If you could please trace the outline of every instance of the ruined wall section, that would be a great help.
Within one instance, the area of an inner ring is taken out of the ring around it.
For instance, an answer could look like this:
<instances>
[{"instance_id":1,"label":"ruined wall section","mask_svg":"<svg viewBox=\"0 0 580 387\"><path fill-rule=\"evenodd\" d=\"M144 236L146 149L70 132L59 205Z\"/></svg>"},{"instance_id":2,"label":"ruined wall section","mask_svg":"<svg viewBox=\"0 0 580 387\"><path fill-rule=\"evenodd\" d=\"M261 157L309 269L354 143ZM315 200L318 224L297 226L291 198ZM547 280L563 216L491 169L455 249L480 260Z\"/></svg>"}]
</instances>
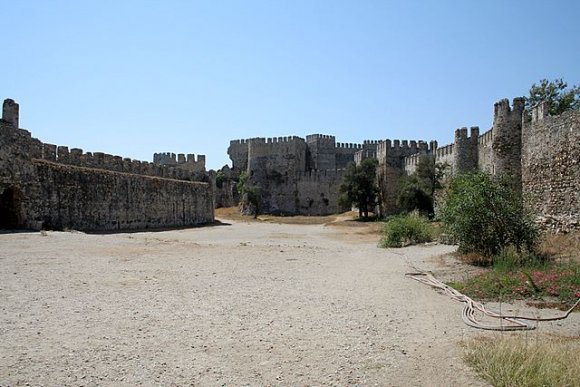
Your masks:
<instances>
[{"instance_id":1,"label":"ruined wall section","mask_svg":"<svg viewBox=\"0 0 580 387\"><path fill-rule=\"evenodd\" d=\"M547 116L548 109L546 105L537 107L533 112L531 122L524 123L522 130L522 184L525 203L546 227L556 231L566 231L574 229L580 229L580 112L570 111L558 116Z\"/></svg>"}]
</instances>

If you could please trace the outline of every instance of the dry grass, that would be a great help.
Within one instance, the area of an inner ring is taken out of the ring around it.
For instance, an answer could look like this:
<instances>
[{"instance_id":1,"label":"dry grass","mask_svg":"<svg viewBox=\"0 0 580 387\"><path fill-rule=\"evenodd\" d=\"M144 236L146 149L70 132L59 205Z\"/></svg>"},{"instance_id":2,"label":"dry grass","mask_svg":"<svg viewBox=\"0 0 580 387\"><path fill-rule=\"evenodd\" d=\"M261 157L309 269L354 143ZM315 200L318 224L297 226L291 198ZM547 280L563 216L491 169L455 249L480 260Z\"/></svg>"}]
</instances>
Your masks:
<instances>
[{"instance_id":1,"label":"dry grass","mask_svg":"<svg viewBox=\"0 0 580 387\"><path fill-rule=\"evenodd\" d=\"M494 386L580 386L580 355L580 337L562 337L532 333L512 335L505 334L494 337L481 337L465 342L465 359L481 376Z\"/></svg>"},{"instance_id":2,"label":"dry grass","mask_svg":"<svg viewBox=\"0 0 580 387\"><path fill-rule=\"evenodd\" d=\"M565 234L545 234L539 249L542 253L560 260L561 261L571 261L580 262L580 230Z\"/></svg>"}]
</instances>

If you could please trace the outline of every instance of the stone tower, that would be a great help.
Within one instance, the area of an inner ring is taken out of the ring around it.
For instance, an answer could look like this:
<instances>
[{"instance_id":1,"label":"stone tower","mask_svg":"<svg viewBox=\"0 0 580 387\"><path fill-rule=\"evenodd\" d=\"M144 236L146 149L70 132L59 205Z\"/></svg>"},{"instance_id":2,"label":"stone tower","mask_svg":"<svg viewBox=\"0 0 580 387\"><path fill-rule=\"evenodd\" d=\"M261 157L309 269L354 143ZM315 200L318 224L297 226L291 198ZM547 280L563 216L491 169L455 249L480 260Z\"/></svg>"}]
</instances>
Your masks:
<instances>
[{"instance_id":1,"label":"stone tower","mask_svg":"<svg viewBox=\"0 0 580 387\"><path fill-rule=\"evenodd\" d=\"M525 101L524 97L518 97L513 100L512 109L507 99L502 99L494 105L493 138L492 147L494 155L494 163L493 170L494 174L506 176L512 180L513 186L516 190L521 191L521 171L522 123Z\"/></svg>"},{"instance_id":2,"label":"stone tower","mask_svg":"<svg viewBox=\"0 0 580 387\"><path fill-rule=\"evenodd\" d=\"M453 174L459 174L471 171L476 170L478 166L478 147L479 127L471 127L470 137L468 135L468 131L466 127L455 130L454 148L453 153Z\"/></svg>"},{"instance_id":3,"label":"stone tower","mask_svg":"<svg viewBox=\"0 0 580 387\"><path fill-rule=\"evenodd\" d=\"M309 153L308 168L315 170L336 170L336 145L335 136L318 134L314 134L306 136L306 142L308 147Z\"/></svg>"},{"instance_id":4,"label":"stone tower","mask_svg":"<svg viewBox=\"0 0 580 387\"><path fill-rule=\"evenodd\" d=\"M14 100L10 99L5 99L3 103L2 120L11 124L14 128L19 128L19 105Z\"/></svg>"}]
</instances>

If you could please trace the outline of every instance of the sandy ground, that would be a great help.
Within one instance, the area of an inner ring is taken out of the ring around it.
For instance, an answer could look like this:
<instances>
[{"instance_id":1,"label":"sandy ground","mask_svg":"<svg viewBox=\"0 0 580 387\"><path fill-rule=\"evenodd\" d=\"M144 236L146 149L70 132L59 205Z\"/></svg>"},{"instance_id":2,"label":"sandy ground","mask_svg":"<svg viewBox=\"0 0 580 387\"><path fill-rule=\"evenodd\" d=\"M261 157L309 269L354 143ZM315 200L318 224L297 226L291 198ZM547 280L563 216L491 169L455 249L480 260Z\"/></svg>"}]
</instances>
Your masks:
<instances>
[{"instance_id":1,"label":"sandy ground","mask_svg":"<svg viewBox=\"0 0 580 387\"><path fill-rule=\"evenodd\" d=\"M228 225L163 232L92 235L70 232L0 234L0 385L166 385L230 386L251 385L341 385L418 386L485 385L461 360L461 340L482 333L464 325L460 319L461 305L404 275L412 265L431 270L447 270L455 264L439 257L454 248L440 245L387 249L377 248L378 235L350 227L230 221ZM558 326L569 334L580 334L580 312Z\"/></svg>"}]
</instances>

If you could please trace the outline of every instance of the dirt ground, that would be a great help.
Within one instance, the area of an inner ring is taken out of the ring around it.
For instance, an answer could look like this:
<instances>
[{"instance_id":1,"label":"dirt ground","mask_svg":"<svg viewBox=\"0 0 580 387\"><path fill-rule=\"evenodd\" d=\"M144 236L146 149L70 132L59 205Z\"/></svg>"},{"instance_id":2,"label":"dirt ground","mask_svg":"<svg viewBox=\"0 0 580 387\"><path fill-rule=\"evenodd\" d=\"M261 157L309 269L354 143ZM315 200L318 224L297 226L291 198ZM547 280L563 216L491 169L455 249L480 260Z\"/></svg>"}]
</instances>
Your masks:
<instances>
[{"instance_id":1,"label":"dirt ground","mask_svg":"<svg viewBox=\"0 0 580 387\"><path fill-rule=\"evenodd\" d=\"M292 225L267 218L256 221L222 219L222 225L173 231L98 235L69 232L0 234L0 385L112 385L283 386L339 385L420 386L485 385L461 360L461 341L482 333L464 325L460 319L461 305L404 275L415 267L442 273L464 274L451 258L442 256L453 251L453 246L433 245L391 249L377 248L378 226L338 217ZM558 330L565 334L580 335L580 313L574 313L568 320L539 326L541 331Z\"/></svg>"}]
</instances>

